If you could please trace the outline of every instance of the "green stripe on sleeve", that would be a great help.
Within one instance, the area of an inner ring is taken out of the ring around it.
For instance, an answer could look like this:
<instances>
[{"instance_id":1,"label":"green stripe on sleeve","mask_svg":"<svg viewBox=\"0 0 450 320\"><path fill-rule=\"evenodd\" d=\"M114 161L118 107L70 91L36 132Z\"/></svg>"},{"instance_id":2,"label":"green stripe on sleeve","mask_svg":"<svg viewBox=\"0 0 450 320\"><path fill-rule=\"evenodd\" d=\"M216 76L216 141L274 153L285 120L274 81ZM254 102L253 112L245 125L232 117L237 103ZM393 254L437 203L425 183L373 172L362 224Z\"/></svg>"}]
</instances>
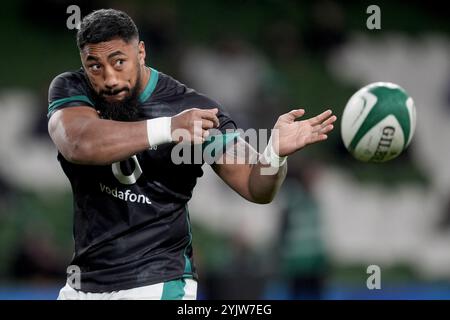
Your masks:
<instances>
[{"instance_id":1,"label":"green stripe on sleeve","mask_svg":"<svg viewBox=\"0 0 450 320\"><path fill-rule=\"evenodd\" d=\"M94 105L90 99L86 96L82 95L77 95L79 96L74 96L66 98L59 99L54 101L50 104L49 105L48 109L48 113L51 113L53 110L66 103L75 101L80 102L85 102L91 105L91 106L95 106Z\"/></svg>"},{"instance_id":2,"label":"green stripe on sleeve","mask_svg":"<svg viewBox=\"0 0 450 320\"><path fill-rule=\"evenodd\" d=\"M239 136L239 132L235 132L231 133L228 133L216 135L208 136L203 144L203 148L205 148L210 145L213 144L215 149L215 147L220 148L226 145L234 139Z\"/></svg>"},{"instance_id":3,"label":"green stripe on sleeve","mask_svg":"<svg viewBox=\"0 0 450 320\"><path fill-rule=\"evenodd\" d=\"M216 152L221 152L226 145L227 145L237 137L239 136L239 132L235 132L231 133L228 133L216 135L209 136L206 140L202 145L202 148L204 152L207 147L206 151L210 153L209 156L213 158L215 158L216 154Z\"/></svg>"}]
</instances>

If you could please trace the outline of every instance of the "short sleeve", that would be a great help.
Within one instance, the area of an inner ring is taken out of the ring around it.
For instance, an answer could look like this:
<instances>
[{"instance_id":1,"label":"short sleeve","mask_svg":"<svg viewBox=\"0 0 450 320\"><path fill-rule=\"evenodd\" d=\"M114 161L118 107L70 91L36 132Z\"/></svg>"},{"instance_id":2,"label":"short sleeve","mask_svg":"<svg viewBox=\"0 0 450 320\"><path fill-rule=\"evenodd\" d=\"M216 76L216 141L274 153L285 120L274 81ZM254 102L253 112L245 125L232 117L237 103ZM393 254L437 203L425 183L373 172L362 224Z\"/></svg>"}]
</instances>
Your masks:
<instances>
[{"instance_id":1,"label":"short sleeve","mask_svg":"<svg viewBox=\"0 0 450 320\"><path fill-rule=\"evenodd\" d=\"M235 141L239 137L239 133L237 131L237 126L235 122L230 115L227 110L215 101L209 98L205 97L207 104L200 105L200 108L218 108L217 116L219 120L219 127L213 131L212 130L213 134L208 137L202 146L204 151L207 150L211 157L213 158L220 154L224 152L227 147L231 142ZM216 132L219 131L220 133Z\"/></svg>"},{"instance_id":2,"label":"short sleeve","mask_svg":"<svg viewBox=\"0 0 450 320\"><path fill-rule=\"evenodd\" d=\"M51 115L58 110L73 106L88 106L95 108L89 93L89 89L87 81L82 72L65 72L54 78L49 87L48 100L48 109L47 118L50 119Z\"/></svg>"},{"instance_id":3,"label":"short sleeve","mask_svg":"<svg viewBox=\"0 0 450 320\"><path fill-rule=\"evenodd\" d=\"M202 94L196 92L193 94L194 98L190 103L193 107L204 109L208 109L217 108L218 110L217 116L219 120L219 127L217 128L220 132L224 134L227 132L231 132L237 129L237 125L228 112L221 104L214 100Z\"/></svg>"},{"instance_id":4,"label":"short sleeve","mask_svg":"<svg viewBox=\"0 0 450 320\"><path fill-rule=\"evenodd\" d=\"M233 131L237 129L236 123L234 121L230 116L228 112L220 106L218 104L218 106L219 112L218 110L219 128L218 128L222 133L226 133L228 131Z\"/></svg>"}]
</instances>

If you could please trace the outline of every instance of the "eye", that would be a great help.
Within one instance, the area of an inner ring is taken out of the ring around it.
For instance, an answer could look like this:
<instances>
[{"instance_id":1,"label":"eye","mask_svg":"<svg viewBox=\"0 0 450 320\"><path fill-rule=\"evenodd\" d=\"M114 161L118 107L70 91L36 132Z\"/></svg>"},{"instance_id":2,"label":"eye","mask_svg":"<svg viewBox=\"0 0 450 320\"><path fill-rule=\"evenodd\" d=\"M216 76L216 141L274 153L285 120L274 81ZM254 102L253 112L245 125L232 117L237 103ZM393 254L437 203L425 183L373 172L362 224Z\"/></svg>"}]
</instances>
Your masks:
<instances>
[{"instance_id":1,"label":"eye","mask_svg":"<svg viewBox=\"0 0 450 320\"><path fill-rule=\"evenodd\" d=\"M125 61L126 60L120 59L119 59L115 62L115 66L118 67L122 67Z\"/></svg>"},{"instance_id":2,"label":"eye","mask_svg":"<svg viewBox=\"0 0 450 320\"><path fill-rule=\"evenodd\" d=\"M99 71L101 67L99 64L92 64L94 65L90 65L89 67L92 71L96 72L94 71Z\"/></svg>"}]
</instances>

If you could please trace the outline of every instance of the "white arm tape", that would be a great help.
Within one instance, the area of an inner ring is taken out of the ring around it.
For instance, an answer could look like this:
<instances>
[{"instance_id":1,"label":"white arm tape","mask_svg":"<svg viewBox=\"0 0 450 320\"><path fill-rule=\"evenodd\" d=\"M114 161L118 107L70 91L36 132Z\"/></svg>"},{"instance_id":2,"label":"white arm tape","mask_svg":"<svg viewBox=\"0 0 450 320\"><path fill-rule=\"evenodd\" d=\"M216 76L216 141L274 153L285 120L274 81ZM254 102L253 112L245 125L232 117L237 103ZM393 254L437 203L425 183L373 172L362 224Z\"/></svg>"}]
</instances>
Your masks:
<instances>
[{"instance_id":1,"label":"white arm tape","mask_svg":"<svg viewBox=\"0 0 450 320\"><path fill-rule=\"evenodd\" d=\"M171 117L160 117L156 118L147 120L147 134L149 145L152 147L165 143L172 142L171 131Z\"/></svg>"},{"instance_id":2,"label":"white arm tape","mask_svg":"<svg viewBox=\"0 0 450 320\"><path fill-rule=\"evenodd\" d=\"M270 164L271 167L275 167L277 168L282 166L286 163L287 159L287 156L280 157L274 150L272 144L272 139L269 139L269 141L263 153L263 155L266 164Z\"/></svg>"}]
</instances>

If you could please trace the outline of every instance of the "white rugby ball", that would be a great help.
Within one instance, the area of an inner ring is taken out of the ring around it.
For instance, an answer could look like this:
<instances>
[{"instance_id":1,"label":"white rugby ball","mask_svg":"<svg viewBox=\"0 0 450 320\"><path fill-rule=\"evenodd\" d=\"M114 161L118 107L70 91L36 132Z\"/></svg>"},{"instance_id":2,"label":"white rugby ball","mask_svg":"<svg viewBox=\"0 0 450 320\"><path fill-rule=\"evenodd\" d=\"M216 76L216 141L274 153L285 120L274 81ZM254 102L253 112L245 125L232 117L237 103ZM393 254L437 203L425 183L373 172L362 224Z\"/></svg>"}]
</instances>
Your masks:
<instances>
[{"instance_id":1,"label":"white rugby ball","mask_svg":"<svg viewBox=\"0 0 450 320\"><path fill-rule=\"evenodd\" d=\"M341 118L341 134L344 144L347 149L356 159L366 162L384 162L395 158L401 154L409 145L414 134L416 123L416 112L414 102L405 90L398 85L388 82L377 82L368 85L360 89L351 97L347 103Z\"/></svg>"}]
</instances>

